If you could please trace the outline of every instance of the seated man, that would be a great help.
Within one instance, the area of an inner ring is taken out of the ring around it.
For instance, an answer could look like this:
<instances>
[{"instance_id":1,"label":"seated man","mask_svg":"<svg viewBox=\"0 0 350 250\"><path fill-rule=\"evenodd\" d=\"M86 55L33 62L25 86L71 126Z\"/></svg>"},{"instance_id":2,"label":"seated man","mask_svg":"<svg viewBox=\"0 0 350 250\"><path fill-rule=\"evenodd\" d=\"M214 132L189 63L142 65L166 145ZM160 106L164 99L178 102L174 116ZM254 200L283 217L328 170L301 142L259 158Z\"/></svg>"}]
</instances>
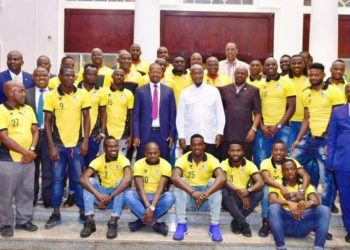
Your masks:
<instances>
[{"instance_id":1,"label":"seated man","mask_svg":"<svg viewBox=\"0 0 350 250\"><path fill-rule=\"evenodd\" d=\"M282 166L282 172L283 178L280 182L290 193L290 198L288 199L284 198L280 189L273 187L269 187L269 200L270 204L269 208L270 224L277 250L287 249L284 240L284 236L295 237L304 237L312 231L316 232L314 247L314 249L324 249L324 245L326 240L329 226L331 213L329 208L323 205L320 205L320 201L313 186L310 185L305 191L305 195L301 200L297 194L300 189L302 184L298 179L297 168L296 162L291 159L286 159Z\"/></svg>"},{"instance_id":2,"label":"seated man","mask_svg":"<svg viewBox=\"0 0 350 250\"><path fill-rule=\"evenodd\" d=\"M137 231L145 226L145 225L150 226L157 232L165 236L168 234L168 227L164 222L158 223L157 219L166 214L173 205L175 201L175 198L172 192L167 192L165 191L169 183L169 180L171 176L171 165L165 160L160 157L160 150L158 145L154 142L150 142L146 144L145 151L145 157L137 161L134 166L134 175L136 190L138 191L128 190L125 195L125 200L127 205L130 209L138 218L138 220L129 223L129 227L131 232Z\"/></svg>"},{"instance_id":3,"label":"seated man","mask_svg":"<svg viewBox=\"0 0 350 250\"><path fill-rule=\"evenodd\" d=\"M118 153L118 142L113 136L106 136L104 143L104 149L105 153L98 157L90 163L89 167L83 172L80 178L80 182L84 189L83 194L85 209L86 220L80 235L83 238L89 237L92 233L96 231L96 226L93 218L94 216L94 203L97 202L100 208L112 208L111 219L108 223L108 230L106 235L109 240L117 237L117 222L122 213L122 209L125 204L124 198L126 189L130 186L132 178L132 173L129 160L124 156ZM95 173L99 175L100 182L93 177Z\"/></svg>"},{"instance_id":4,"label":"seated man","mask_svg":"<svg viewBox=\"0 0 350 250\"><path fill-rule=\"evenodd\" d=\"M222 197L221 190L224 187L226 180L225 174L221 168L218 160L213 155L204 152L205 150L205 144L203 136L195 134L190 137L190 147L191 151L178 158L175 164L175 167L172 174L172 181L176 187L174 192L176 199L176 207L177 227L173 237L174 240L183 240L184 236L187 232L186 217L186 207L188 211L210 211L210 216L211 224L209 228L209 233L213 241L222 241L222 237L219 224Z\"/></svg>"},{"instance_id":5,"label":"seated man","mask_svg":"<svg viewBox=\"0 0 350 250\"><path fill-rule=\"evenodd\" d=\"M228 159L222 162L221 166L226 173L228 179L222 192L223 198L222 203L224 208L229 211L233 219L231 223L231 228L233 233L238 234L243 233L241 234L247 237L251 237L252 236L250 228L245 218L252 212L262 199L264 183L258 169L254 163L244 158L244 152L243 145L238 143L233 143L229 145L228 152ZM254 184L250 186L251 178Z\"/></svg>"},{"instance_id":6,"label":"seated man","mask_svg":"<svg viewBox=\"0 0 350 250\"><path fill-rule=\"evenodd\" d=\"M290 193L283 185L279 184L282 179L282 163L287 159L292 159L287 157L287 150L286 145L282 140L277 140L272 146L271 157L266 159L261 162L260 166L260 170L262 178L266 185L264 189L264 196L261 203L262 205L262 211L263 223L261 228L259 231L259 237L267 237L269 233L270 229L268 217L268 187L272 187L280 189L282 194L284 198L289 199L290 197ZM294 160L296 164L297 168L297 174L302 178L302 183L297 193L296 192L297 197L303 198L306 190L310 183L310 177L304 168L300 165L298 161Z\"/></svg>"}]
</instances>

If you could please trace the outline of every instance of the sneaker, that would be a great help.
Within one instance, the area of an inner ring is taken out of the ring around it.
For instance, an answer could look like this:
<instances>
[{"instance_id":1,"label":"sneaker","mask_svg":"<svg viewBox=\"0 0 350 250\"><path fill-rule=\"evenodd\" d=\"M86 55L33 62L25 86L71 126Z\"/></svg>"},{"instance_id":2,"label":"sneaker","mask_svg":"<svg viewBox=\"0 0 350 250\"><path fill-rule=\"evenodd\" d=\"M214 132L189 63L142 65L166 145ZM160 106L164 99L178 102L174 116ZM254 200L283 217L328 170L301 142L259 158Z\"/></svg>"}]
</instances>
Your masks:
<instances>
[{"instance_id":1,"label":"sneaker","mask_svg":"<svg viewBox=\"0 0 350 250\"><path fill-rule=\"evenodd\" d=\"M220 230L220 225L210 225L209 230L209 235L211 236L212 240L213 241L218 242L223 240Z\"/></svg>"},{"instance_id":2,"label":"sneaker","mask_svg":"<svg viewBox=\"0 0 350 250\"><path fill-rule=\"evenodd\" d=\"M241 232L239 223L234 219L231 221L231 229L234 234L240 234Z\"/></svg>"},{"instance_id":3,"label":"sneaker","mask_svg":"<svg viewBox=\"0 0 350 250\"><path fill-rule=\"evenodd\" d=\"M44 208L51 208L52 206L52 204L50 200L44 200L43 203Z\"/></svg>"},{"instance_id":4,"label":"sneaker","mask_svg":"<svg viewBox=\"0 0 350 250\"><path fill-rule=\"evenodd\" d=\"M339 210L337 206L333 203L331 210L332 213L337 214L339 213Z\"/></svg>"},{"instance_id":5,"label":"sneaker","mask_svg":"<svg viewBox=\"0 0 350 250\"><path fill-rule=\"evenodd\" d=\"M243 236L248 237L252 237L252 235L249 224L245 222L243 222L240 227L240 232L241 232Z\"/></svg>"},{"instance_id":6,"label":"sneaker","mask_svg":"<svg viewBox=\"0 0 350 250\"><path fill-rule=\"evenodd\" d=\"M267 219L264 218L263 221L262 227L260 229L258 235L261 237L267 237L269 235L270 229L269 223Z\"/></svg>"},{"instance_id":7,"label":"sneaker","mask_svg":"<svg viewBox=\"0 0 350 250\"><path fill-rule=\"evenodd\" d=\"M96 231L96 227L95 222L93 219L88 219L84 222L84 226L80 233L80 236L83 238L89 237L92 233Z\"/></svg>"},{"instance_id":8,"label":"sneaker","mask_svg":"<svg viewBox=\"0 0 350 250\"><path fill-rule=\"evenodd\" d=\"M52 213L52 214L49 219L46 223L45 225L45 229L50 229L54 227L59 224L61 224L61 219L60 214L58 214Z\"/></svg>"},{"instance_id":9,"label":"sneaker","mask_svg":"<svg viewBox=\"0 0 350 250\"><path fill-rule=\"evenodd\" d=\"M1 230L1 236L4 237L12 237L14 234L12 227L8 225L6 225L2 227Z\"/></svg>"},{"instance_id":10,"label":"sneaker","mask_svg":"<svg viewBox=\"0 0 350 250\"><path fill-rule=\"evenodd\" d=\"M84 213L80 213L79 217L79 221L80 223L84 223L87 219L87 217Z\"/></svg>"},{"instance_id":11,"label":"sneaker","mask_svg":"<svg viewBox=\"0 0 350 250\"><path fill-rule=\"evenodd\" d=\"M333 235L331 233L327 233L326 241L327 240L332 240L333 239Z\"/></svg>"},{"instance_id":12,"label":"sneaker","mask_svg":"<svg viewBox=\"0 0 350 250\"><path fill-rule=\"evenodd\" d=\"M106 236L109 239L113 239L117 237L117 230L118 226L117 221L114 221L110 220L107 225L108 225L108 228Z\"/></svg>"},{"instance_id":13,"label":"sneaker","mask_svg":"<svg viewBox=\"0 0 350 250\"><path fill-rule=\"evenodd\" d=\"M178 223L177 226L176 230L173 236L173 239L176 240L180 241L184 239L184 235L187 234L187 225L186 223L182 224L183 223Z\"/></svg>"},{"instance_id":14,"label":"sneaker","mask_svg":"<svg viewBox=\"0 0 350 250\"><path fill-rule=\"evenodd\" d=\"M20 224L22 225L17 224L16 223L15 228L18 229L24 230L29 232L33 232L38 230L38 226L35 225L31 222L29 221L24 224Z\"/></svg>"},{"instance_id":15,"label":"sneaker","mask_svg":"<svg viewBox=\"0 0 350 250\"><path fill-rule=\"evenodd\" d=\"M163 235L163 236L167 236L168 232L168 227L165 222L160 222L162 223L156 222L152 227L154 231L159 233Z\"/></svg>"},{"instance_id":16,"label":"sneaker","mask_svg":"<svg viewBox=\"0 0 350 250\"><path fill-rule=\"evenodd\" d=\"M131 232L133 232L137 231L145 226L142 221L142 220L139 219L133 222L129 222L128 225Z\"/></svg>"},{"instance_id":17,"label":"sneaker","mask_svg":"<svg viewBox=\"0 0 350 250\"><path fill-rule=\"evenodd\" d=\"M68 196L66 201L64 202L63 207L68 208L68 207L72 207L75 203L75 193L70 193Z\"/></svg>"},{"instance_id":18,"label":"sneaker","mask_svg":"<svg viewBox=\"0 0 350 250\"><path fill-rule=\"evenodd\" d=\"M350 242L350 233L347 233L346 237L345 235L345 240L346 242Z\"/></svg>"}]
</instances>

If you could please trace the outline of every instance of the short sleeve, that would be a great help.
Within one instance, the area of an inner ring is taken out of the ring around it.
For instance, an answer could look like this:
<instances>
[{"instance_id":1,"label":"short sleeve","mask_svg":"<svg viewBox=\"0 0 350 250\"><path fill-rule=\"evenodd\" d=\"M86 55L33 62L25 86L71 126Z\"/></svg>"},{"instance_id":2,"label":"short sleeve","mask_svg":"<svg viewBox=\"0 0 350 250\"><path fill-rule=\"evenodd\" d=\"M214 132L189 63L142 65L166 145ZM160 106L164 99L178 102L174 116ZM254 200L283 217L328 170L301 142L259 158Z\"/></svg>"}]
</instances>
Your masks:
<instances>
[{"instance_id":1,"label":"short sleeve","mask_svg":"<svg viewBox=\"0 0 350 250\"><path fill-rule=\"evenodd\" d=\"M302 97L302 101L304 108L308 108L309 106L309 91L308 89L304 91Z\"/></svg>"},{"instance_id":2,"label":"short sleeve","mask_svg":"<svg viewBox=\"0 0 350 250\"><path fill-rule=\"evenodd\" d=\"M134 103L134 97L132 93L130 92L128 92L128 101L127 105L128 109L133 109Z\"/></svg>"},{"instance_id":3,"label":"short sleeve","mask_svg":"<svg viewBox=\"0 0 350 250\"><path fill-rule=\"evenodd\" d=\"M260 171L262 172L264 170L269 170L268 166L268 162L266 161L269 159L262 161L260 165Z\"/></svg>"},{"instance_id":4,"label":"short sleeve","mask_svg":"<svg viewBox=\"0 0 350 250\"><path fill-rule=\"evenodd\" d=\"M221 167L223 171L227 172L228 170L228 160L227 159L221 162Z\"/></svg>"},{"instance_id":5,"label":"short sleeve","mask_svg":"<svg viewBox=\"0 0 350 250\"><path fill-rule=\"evenodd\" d=\"M187 169L186 168L186 165L187 159L186 159L188 155L186 154L177 159L175 163L175 167L177 167L183 170Z\"/></svg>"},{"instance_id":6,"label":"short sleeve","mask_svg":"<svg viewBox=\"0 0 350 250\"><path fill-rule=\"evenodd\" d=\"M101 156L95 159L90 163L89 167L93 169L94 171L99 172L103 164L101 164L101 157L104 157L104 155Z\"/></svg>"},{"instance_id":7,"label":"short sleeve","mask_svg":"<svg viewBox=\"0 0 350 250\"><path fill-rule=\"evenodd\" d=\"M212 155L210 162L212 171L214 172L217 168L221 168L220 162L213 156Z\"/></svg>"},{"instance_id":8,"label":"short sleeve","mask_svg":"<svg viewBox=\"0 0 350 250\"><path fill-rule=\"evenodd\" d=\"M107 104L107 91L103 88L101 88L100 91L101 96L99 104L100 107L106 106Z\"/></svg>"},{"instance_id":9,"label":"short sleeve","mask_svg":"<svg viewBox=\"0 0 350 250\"><path fill-rule=\"evenodd\" d=\"M30 107L28 107L29 111L31 114L30 113L32 122L33 125L37 125L38 124L36 116L32 108Z\"/></svg>"},{"instance_id":10,"label":"short sleeve","mask_svg":"<svg viewBox=\"0 0 350 250\"><path fill-rule=\"evenodd\" d=\"M297 96L296 95L296 90L295 86L291 80L287 79L285 79L285 92L287 97Z\"/></svg>"},{"instance_id":11,"label":"short sleeve","mask_svg":"<svg viewBox=\"0 0 350 250\"><path fill-rule=\"evenodd\" d=\"M278 196L280 192L281 191L277 188L269 186L268 191L269 189L268 193L270 194L271 193L276 193Z\"/></svg>"},{"instance_id":12,"label":"short sleeve","mask_svg":"<svg viewBox=\"0 0 350 250\"><path fill-rule=\"evenodd\" d=\"M250 176L251 176L256 173L259 173L259 171L255 164L254 163L250 163L249 166L249 172Z\"/></svg>"},{"instance_id":13,"label":"short sleeve","mask_svg":"<svg viewBox=\"0 0 350 250\"><path fill-rule=\"evenodd\" d=\"M6 121L7 121L6 117L7 115L2 111L4 110L0 109L0 118L1 116L0 123L0 131L8 129L8 125Z\"/></svg>"},{"instance_id":14,"label":"short sleeve","mask_svg":"<svg viewBox=\"0 0 350 250\"><path fill-rule=\"evenodd\" d=\"M344 93L340 90L338 88L334 87L331 92L330 98L331 100L332 106L335 106L344 104Z\"/></svg>"},{"instance_id":15,"label":"short sleeve","mask_svg":"<svg viewBox=\"0 0 350 250\"><path fill-rule=\"evenodd\" d=\"M141 159L136 162L135 161L133 172L134 176L142 176L144 175L143 170L144 163L145 159L143 159L145 158Z\"/></svg>"},{"instance_id":16,"label":"short sleeve","mask_svg":"<svg viewBox=\"0 0 350 250\"><path fill-rule=\"evenodd\" d=\"M163 162L162 160L161 171L161 176L171 177L171 166L168 162L164 160Z\"/></svg>"},{"instance_id":17,"label":"short sleeve","mask_svg":"<svg viewBox=\"0 0 350 250\"><path fill-rule=\"evenodd\" d=\"M46 96L44 100L44 108L43 106L44 111L51 112L55 111L54 110L53 103L53 92L51 92L53 91L49 92Z\"/></svg>"},{"instance_id":18,"label":"short sleeve","mask_svg":"<svg viewBox=\"0 0 350 250\"><path fill-rule=\"evenodd\" d=\"M91 107L90 99L87 91L83 90L82 91L82 105L81 109L86 109Z\"/></svg>"},{"instance_id":19,"label":"short sleeve","mask_svg":"<svg viewBox=\"0 0 350 250\"><path fill-rule=\"evenodd\" d=\"M125 167L129 167L130 166L130 162L129 159L127 159L124 155L121 159L121 163L123 170Z\"/></svg>"}]
</instances>

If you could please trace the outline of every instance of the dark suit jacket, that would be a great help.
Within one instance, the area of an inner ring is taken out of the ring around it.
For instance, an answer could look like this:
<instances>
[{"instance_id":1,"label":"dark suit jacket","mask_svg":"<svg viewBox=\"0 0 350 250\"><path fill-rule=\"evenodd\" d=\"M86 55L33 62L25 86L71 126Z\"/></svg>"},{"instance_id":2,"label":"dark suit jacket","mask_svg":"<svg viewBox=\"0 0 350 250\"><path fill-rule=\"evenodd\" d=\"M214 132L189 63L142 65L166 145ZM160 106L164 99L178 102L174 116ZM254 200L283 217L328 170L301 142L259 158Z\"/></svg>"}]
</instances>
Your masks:
<instances>
[{"instance_id":1,"label":"dark suit jacket","mask_svg":"<svg viewBox=\"0 0 350 250\"><path fill-rule=\"evenodd\" d=\"M142 140L148 140L151 132L152 122L151 114L152 112L152 97L149 83L136 90L135 102L133 114L133 138L140 138L142 142ZM160 130L162 139L166 140L166 138L170 136L175 138L176 132L176 127L175 123L176 115L176 110L174 94L172 89L161 83L160 92L159 119L160 119Z\"/></svg>"},{"instance_id":2,"label":"dark suit jacket","mask_svg":"<svg viewBox=\"0 0 350 250\"><path fill-rule=\"evenodd\" d=\"M9 70L6 70L0 73L0 104L6 101L6 98L3 92L3 87L4 83L10 80L12 80ZM32 75L26 72L22 71L23 77L23 83L26 89L34 87L35 85L34 81L32 79Z\"/></svg>"},{"instance_id":3,"label":"dark suit jacket","mask_svg":"<svg viewBox=\"0 0 350 250\"><path fill-rule=\"evenodd\" d=\"M331 116L327 138L328 153L328 157L326 161L326 166L330 169L334 169L337 171L350 171L350 123L349 108L347 104L341 106L334 109Z\"/></svg>"},{"instance_id":4,"label":"dark suit jacket","mask_svg":"<svg viewBox=\"0 0 350 250\"><path fill-rule=\"evenodd\" d=\"M35 93L35 87L33 87L31 88L26 90L26 92L25 103L30 106L31 106L34 111L35 115L36 114L36 110Z\"/></svg>"},{"instance_id":5,"label":"dark suit jacket","mask_svg":"<svg viewBox=\"0 0 350 250\"><path fill-rule=\"evenodd\" d=\"M224 130L223 141L235 141L244 142L247 134L253 123L252 117L252 113L261 114L261 101L259 92L258 88L255 87L249 84L246 84L237 95L234 84L229 84L229 85L219 88L224 108L226 121Z\"/></svg>"}]
</instances>

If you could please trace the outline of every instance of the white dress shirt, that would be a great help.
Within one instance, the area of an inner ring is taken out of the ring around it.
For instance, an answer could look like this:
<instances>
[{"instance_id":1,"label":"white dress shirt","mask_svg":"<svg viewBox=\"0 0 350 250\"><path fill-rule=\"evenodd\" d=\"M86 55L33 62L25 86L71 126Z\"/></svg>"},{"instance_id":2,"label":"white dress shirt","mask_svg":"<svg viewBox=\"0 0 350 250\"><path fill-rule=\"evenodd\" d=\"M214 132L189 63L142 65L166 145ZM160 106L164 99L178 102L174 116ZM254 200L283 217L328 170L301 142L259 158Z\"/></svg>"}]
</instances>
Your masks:
<instances>
[{"instance_id":1,"label":"white dress shirt","mask_svg":"<svg viewBox=\"0 0 350 250\"><path fill-rule=\"evenodd\" d=\"M230 77L234 82L234 73L237 67L242 66L246 67L249 74L249 65L246 63L237 59L232 63L231 63L226 59L219 62L219 73L224 74L230 76Z\"/></svg>"},{"instance_id":2,"label":"white dress shirt","mask_svg":"<svg viewBox=\"0 0 350 250\"><path fill-rule=\"evenodd\" d=\"M158 97L158 109L157 113L158 113L157 119L153 120L152 121L152 127L160 127L159 113L160 103L160 90L161 86L160 82L158 83L154 83L150 82L150 87L152 102L153 100L153 93L155 88L154 85L157 85Z\"/></svg>"},{"instance_id":3,"label":"white dress shirt","mask_svg":"<svg viewBox=\"0 0 350 250\"><path fill-rule=\"evenodd\" d=\"M10 75L12 79L13 80L23 83L23 76L22 71L17 75L10 70L9 71Z\"/></svg>"},{"instance_id":4,"label":"white dress shirt","mask_svg":"<svg viewBox=\"0 0 350 250\"><path fill-rule=\"evenodd\" d=\"M178 137L186 139L186 145L190 145L190 139L193 134L199 134L203 136L206 144L215 144L215 139L217 134L223 135L223 132L225 124L225 115L220 94L217 88L202 82L202 84L198 87L194 84L182 91L179 99L179 103L177 113L176 124L178 132Z\"/></svg>"},{"instance_id":5,"label":"white dress shirt","mask_svg":"<svg viewBox=\"0 0 350 250\"><path fill-rule=\"evenodd\" d=\"M38 107L39 97L41 92L40 91L40 87L39 89L36 85L35 87L35 102L36 108L35 112L38 113ZM44 87L43 98L45 102L45 97L46 95L49 91L48 87L46 87L45 89ZM38 129L44 129L44 122L41 127ZM45 120L45 112L43 117L44 117Z\"/></svg>"}]
</instances>

